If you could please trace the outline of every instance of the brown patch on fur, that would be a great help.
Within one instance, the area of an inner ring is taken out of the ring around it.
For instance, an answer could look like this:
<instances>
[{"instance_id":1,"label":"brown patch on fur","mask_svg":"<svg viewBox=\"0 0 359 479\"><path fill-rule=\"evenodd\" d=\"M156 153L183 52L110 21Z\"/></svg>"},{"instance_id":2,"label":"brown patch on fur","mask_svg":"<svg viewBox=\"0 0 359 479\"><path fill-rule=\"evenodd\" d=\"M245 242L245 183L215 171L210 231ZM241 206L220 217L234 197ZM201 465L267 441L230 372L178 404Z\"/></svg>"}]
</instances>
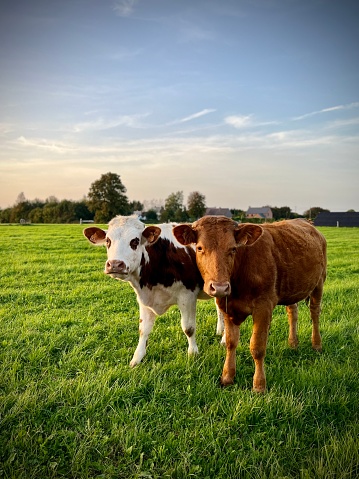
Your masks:
<instances>
[{"instance_id":1,"label":"brown patch on fur","mask_svg":"<svg viewBox=\"0 0 359 479\"><path fill-rule=\"evenodd\" d=\"M189 338L193 336L194 332L194 328L192 327L189 328L184 331L185 333Z\"/></svg>"},{"instance_id":2,"label":"brown patch on fur","mask_svg":"<svg viewBox=\"0 0 359 479\"><path fill-rule=\"evenodd\" d=\"M170 287L177 281L182 282L185 287L193 292L198 285L202 289L203 285L203 281L196 264L195 251L189 247L184 248L182 247L178 248L173 243L166 239L160 237L153 245L146 247L147 252L149 256L149 262L146 262L143 255L141 260L140 283L141 288L146 287L150 289L154 286L159 284L165 287Z\"/></svg>"}]
</instances>

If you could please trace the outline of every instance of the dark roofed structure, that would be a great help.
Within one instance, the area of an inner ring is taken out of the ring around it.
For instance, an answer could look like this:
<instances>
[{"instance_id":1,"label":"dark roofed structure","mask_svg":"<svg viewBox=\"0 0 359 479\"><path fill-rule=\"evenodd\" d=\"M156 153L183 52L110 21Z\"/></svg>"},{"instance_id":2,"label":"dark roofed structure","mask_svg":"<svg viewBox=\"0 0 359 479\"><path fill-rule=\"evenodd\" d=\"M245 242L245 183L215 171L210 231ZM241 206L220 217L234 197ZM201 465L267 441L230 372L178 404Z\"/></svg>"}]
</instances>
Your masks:
<instances>
[{"instance_id":1,"label":"dark roofed structure","mask_svg":"<svg viewBox=\"0 0 359 479\"><path fill-rule=\"evenodd\" d=\"M249 207L246 213L246 217L249 218L271 219L273 218L273 214L271 208L268 206L264 207L257 208L251 207Z\"/></svg>"},{"instance_id":2,"label":"dark roofed structure","mask_svg":"<svg viewBox=\"0 0 359 479\"><path fill-rule=\"evenodd\" d=\"M355 227L359 227L359 212L320 212L314 220L314 226L324 226Z\"/></svg>"},{"instance_id":3,"label":"dark roofed structure","mask_svg":"<svg viewBox=\"0 0 359 479\"><path fill-rule=\"evenodd\" d=\"M206 208L205 215L206 216L210 215L219 216L224 216L230 218L232 218L232 214L229 208L218 208L214 207L216 208Z\"/></svg>"}]
</instances>

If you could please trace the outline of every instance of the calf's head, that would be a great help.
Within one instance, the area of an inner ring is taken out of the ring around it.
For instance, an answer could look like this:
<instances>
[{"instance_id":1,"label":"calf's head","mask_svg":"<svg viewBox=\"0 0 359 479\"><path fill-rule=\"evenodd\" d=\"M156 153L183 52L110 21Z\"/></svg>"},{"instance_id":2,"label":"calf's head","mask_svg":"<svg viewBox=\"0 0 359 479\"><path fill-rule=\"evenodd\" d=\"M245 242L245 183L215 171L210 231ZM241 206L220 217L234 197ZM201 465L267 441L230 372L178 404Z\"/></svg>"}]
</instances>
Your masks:
<instances>
[{"instance_id":1,"label":"calf's head","mask_svg":"<svg viewBox=\"0 0 359 479\"><path fill-rule=\"evenodd\" d=\"M238 248L245 245L249 246L256 242L263 233L263 229L260 226L252 224L238 224L234 221L222 216L205 216L191 225L186 224L178 225L173 228L174 237L183 245L196 244L196 261L200 272L204 281L204 291L209 295L215 297L222 297L230 295L231 291L231 277Z\"/></svg>"},{"instance_id":2,"label":"calf's head","mask_svg":"<svg viewBox=\"0 0 359 479\"><path fill-rule=\"evenodd\" d=\"M154 226L150 226L146 228L144 224L135 217L124 217L118 216L110 221L108 230L103 230L97 227L91 227L85 228L83 232L86 238L94 245L100 246L105 245L107 249L107 260L105 264L104 272L114 278L126 280L130 274L134 272L140 265L143 253L146 257L146 252L145 247L156 242L161 232L161 228Z\"/></svg>"}]
</instances>

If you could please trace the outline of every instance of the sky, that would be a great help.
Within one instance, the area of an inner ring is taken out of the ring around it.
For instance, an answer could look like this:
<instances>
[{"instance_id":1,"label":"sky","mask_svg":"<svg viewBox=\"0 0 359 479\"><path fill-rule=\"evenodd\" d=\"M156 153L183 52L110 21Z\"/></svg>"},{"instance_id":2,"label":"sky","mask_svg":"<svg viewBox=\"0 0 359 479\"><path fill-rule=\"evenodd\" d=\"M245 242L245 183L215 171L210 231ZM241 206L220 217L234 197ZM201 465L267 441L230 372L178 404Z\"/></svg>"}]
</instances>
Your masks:
<instances>
[{"instance_id":1,"label":"sky","mask_svg":"<svg viewBox=\"0 0 359 479\"><path fill-rule=\"evenodd\" d=\"M268 206L288 206L299 214L316 205L334 211L359 210L359 2L355 0L18 0L2 0L0 7L0 208L12 206L21 192L29 201L55 196L59 199L81 200L88 193L92 183L108 172L119 174L130 201L162 202L173 192L183 191L185 204L189 193L198 191L205 196L207 207L242 208Z\"/></svg>"}]
</instances>

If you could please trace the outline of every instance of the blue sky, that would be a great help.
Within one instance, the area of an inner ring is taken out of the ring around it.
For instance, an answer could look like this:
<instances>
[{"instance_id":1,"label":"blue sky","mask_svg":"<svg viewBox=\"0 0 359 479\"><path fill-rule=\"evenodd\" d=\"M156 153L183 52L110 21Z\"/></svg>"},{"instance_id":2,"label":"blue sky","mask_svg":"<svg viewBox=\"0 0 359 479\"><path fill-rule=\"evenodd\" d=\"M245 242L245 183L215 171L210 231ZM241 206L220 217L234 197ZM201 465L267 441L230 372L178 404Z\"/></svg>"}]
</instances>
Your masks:
<instances>
[{"instance_id":1,"label":"blue sky","mask_svg":"<svg viewBox=\"0 0 359 479\"><path fill-rule=\"evenodd\" d=\"M185 200L191 191L201 191L208 206L246 209L250 206L288 206L300 213L312 206L320 206L334 211L359 210L359 2L344 0L115 0L6 0L0 5L0 207L11 206L22 191L27 199L55 197L78 200L88 193L91 183L109 170L120 175L130 200L164 200L172 192L183 191Z\"/></svg>"}]
</instances>

